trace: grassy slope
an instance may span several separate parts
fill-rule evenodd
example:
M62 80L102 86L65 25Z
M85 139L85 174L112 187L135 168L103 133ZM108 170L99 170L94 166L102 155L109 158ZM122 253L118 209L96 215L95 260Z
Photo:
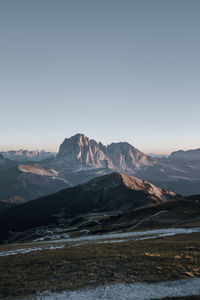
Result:
M200 234L196 233L188 235L180 235L171 237L142 241L131 241L122 243L106 244L90 244L49 251L33 252L29 254L20 254L12 256L0 257L0 294L2 298L13 296L24 296L36 293L37 291L52 290L61 291L67 289L77 289L105 284L112 284L122 282L128 282L143 281L152 282L178 279L195 276L200 276Z

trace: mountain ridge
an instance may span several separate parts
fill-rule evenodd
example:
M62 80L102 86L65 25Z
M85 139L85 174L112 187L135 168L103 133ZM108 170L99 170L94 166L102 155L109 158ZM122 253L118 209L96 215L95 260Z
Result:
M10 160L0 155L0 183L1 191L0 200L5 200L14 199L21 196L26 201L36 198L36 195L41 196L46 195L51 191L58 191L60 187L74 186L88 181L95 177L105 175L114 172L122 172L150 182L165 189L172 190L177 193L187 195L200 193L200 161L187 161L179 158L165 157L157 158L148 156L127 142L119 142L106 145L89 138L83 134L79 133L64 140L56 156L51 156L39 162L33 161L18 161ZM56 189L49 189L52 183ZM6 186L4 178L8 179ZM24 189L24 182L26 187L26 192ZM41 184L38 182L41 178ZM11 188L7 189L9 184ZM32 191L29 194L28 190ZM53 179L57 179L57 182Z
M49 158L53 158L55 155L55 153L54 152L50 152L43 150L27 150L22 149L18 150L14 150L4 151L0 152L0 155L2 155L6 158L15 161L20 162L33 161L38 162L45 159Z
M58 224L68 222L73 218L77 216L89 213L109 211L128 211L128 210L169 200L176 198L176 194L161 189L152 185L151 183L145 182L130 175L115 172L99 177L95 178L86 183L82 184L62 190L54 194L27 202L16 207L10 208L0 214L0 235L8 234L9 230L14 231L18 231L25 230L32 227L45 226L51 223Z
M183 150L181 150L175 151L171 153L170 158L176 158L187 161L200 160L200 148L195 149Z

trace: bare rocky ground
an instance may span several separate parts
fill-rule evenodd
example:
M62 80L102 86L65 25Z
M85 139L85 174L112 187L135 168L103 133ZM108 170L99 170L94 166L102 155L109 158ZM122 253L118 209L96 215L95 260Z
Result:
M36 295L45 291L53 293L67 291L75 291L87 288L92 288L118 284L132 284L137 282L144 283L164 282L185 279L194 279L200 277L200 233L196 232L190 233L191 228L187 233L180 233L175 235L161 236L157 233L153 232L144 232L138 239L138 236L116 236L109 239L104 237L98 240L89 240L62 242L62 243L55 240L43 242L43 241L34 242L35 247L45 247L40 251L36 250L31 252L0 256L0 295L1 299L18 299L23 296L26 299L36 299ZM0 253L33 247L33 242L30 243L5 245L0 246ZM198 295L184 298L182 294L171 294L170 297L181 296L177 299L200 299L200 291ZM161 298L170 299L167 294L160 294ZM67 299L65 298L47 298L50 299ZM118 294L120 299L123 290ZM46 299L38 295L39 299ZM64 247L58 248L55 247L61 245ZM193 286L191 282L191 291ZM131 299L127 297L125 299Z

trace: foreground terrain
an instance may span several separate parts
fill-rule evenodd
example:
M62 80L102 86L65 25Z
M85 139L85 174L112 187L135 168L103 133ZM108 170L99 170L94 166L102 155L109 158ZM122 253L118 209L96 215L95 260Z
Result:
M92 180L85 184L63 190L55 194L34 200L16 207L10 208L0 213L0 238L2 244L0 248L0 299L9 299L28 300L81 299L125 300L132 299L162 299L172 297L183 297L194 299L200 294L199 286L200 282L200 196L183 197L157 187L150 183L122 173L113 173Z
M98 239L92 236L81 238L48 241L46 242L34 242L22 244L1 245L0 250L0 294L2 299L18 299L20 296L27 300L31 296L43 291L58 292L69 290L77 290L92 287L122 283L147 282L151 283L155 282L172 281L180 279L186 279L200 276L200 228L187 229L175 229L159 231L150 231L122 233L111 236L111 234L102 236ZM25 253L19 253L15 250L32 248L36 247L45 248ZM66 299L64 298L54 298L57 299Z

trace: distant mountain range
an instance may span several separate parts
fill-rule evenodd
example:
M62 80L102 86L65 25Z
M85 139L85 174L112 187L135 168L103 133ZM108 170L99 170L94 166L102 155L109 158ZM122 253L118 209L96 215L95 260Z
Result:
M165 157L159 158L152 157L145 154L133 146L126 142L112 143L107 146L90 139L81 133L76 135L64 140L60 147L58 154L50 163L46 164L47 168L50 164L50 166L60 171L62 175L70 184L75 185L86 181L97 176L109 173L114 171L127 173L149 181L161 187L175 191L177 193L189 194L200 193L200 161L187 161L172 157L166 158Z
M57 153L48 152L44 150L38 151L40 150L36 150L32 151L20 149L21 150L14 151L10 151L0 152L4 157L9 159L12 160L20 162L31 161L35 161L37 162L45 159L54 157L56 154Z
M21 164L15 161L12 161L6 158L2 155L0 155L0 191L1 189L0 198L0 209L6 208L9 205L7 204L22 203L32 199L59 191L60 189L65 188L70 186L66 181L58 176L58 172L49 168L45 168L41 165L34 164Z
M147 155L154 158L168 158L169 156L170 155L158 154L152 153L148 153Z
M194 149L185 151L181 150L177 151L171 153L170 158L175 158L183 160L188 161L200 160L200 148L196 149Z
M126 142L112 143L106 146L101 143L87 137L83 134L77 134L69 138L66 138L61 145L57 154L44 151L29 151L25 150L2 152L0 155L0 189L1 187L0 201L13 202L27 201L53 193L65 188L89 181L93 178L114 172L121 172L129 174L150 182L165 189L171 190L177 193L187 195L200 193L200 164L199 149L186 151L180 151L172 153L169 157L152 157L145 154L133 146Z
M132 209L166 201L177 198L176 194L172 192L164 190L148 182L143 181L130 175L119 173L113 173L98 177L92 180L87 183L63 190L55 194L34 200L6 210L6 211L0 214L0 234L2 237L7 236L9 231L21 231L40 226L46 226L50 224L69 223L75 217L89 213L93 213L115 211L128 211Z

